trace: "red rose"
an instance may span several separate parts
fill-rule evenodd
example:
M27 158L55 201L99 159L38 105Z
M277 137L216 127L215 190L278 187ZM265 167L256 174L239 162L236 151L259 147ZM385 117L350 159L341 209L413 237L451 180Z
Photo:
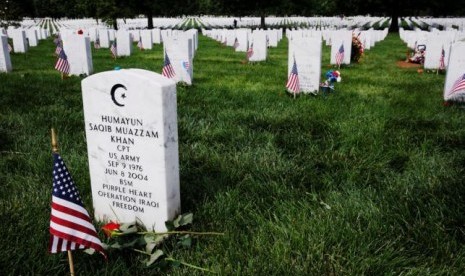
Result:
M107 237L113 237L117 235L120 231L119 229L120 225L120 224L114 222L110 222L102 227L102 229Z

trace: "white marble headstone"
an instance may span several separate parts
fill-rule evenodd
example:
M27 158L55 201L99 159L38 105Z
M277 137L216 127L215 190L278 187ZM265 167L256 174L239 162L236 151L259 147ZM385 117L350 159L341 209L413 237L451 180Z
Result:
M98 34L99 34L100 46L102 48L109 48L110 46L110 42L109 33L107 29L99 29Z
M129 32L125 30L118 30L117 33L117 55L120 56L130 56L132 51L132 40Z
M428 39L426 43L426 47L424 65L424 69L439 69L440 61L442 53L442 49L444 49L444 61L446 68L447 66L448 59L450 52L450 41L444 37L435 35L431 35Z
M63 40L63 45L65 52L67 56L70 67L70 71L69 75L80 75L82 74L89 75L93 73L93 69L92 54L90 45L90 41L89 37L82 35L72 34L67 36Z
M339 30L339 31L334 32L331 39L331 56L330 63L332 64L336 64L336 55L340 49L341 45L343 45L344 53L344 60L343 58L342 64L350 64L351 55L352 41L352 31L343 30Z
M183 82L191 86L193 79L193 58L191 55L193 46L192 44L192 40L182 35L178 36L167 37L164 41L164 52L167 53L168 57L169 58L176 75L174 79L177 82Z
M25 31L22 29L15 29L11 31L12 35L11 36L13 40L13 44L14 52L17 53L26 53L28 50L28 45Z
M265 61L267 56L266 36L266 32L264 31L257 31L257 30L252 33L253 47L253 54L249 59L249 61L253 62L258 61Z
M3 35L0 35L0 72L10 72L12 71L12 67L9 50L8 47L8 40L7 36Z
M26 33L29 44L30 47L34 47L38 45L38 40L37 33L36 29L28 29Z
M236 36L238 44L238 45L235 50L237 52L246 52L248 49L248 30L246 29L239 29L237 30L236 31Z
M452 100L456 101L465 102L465 42L462 41L454 43L451 47L451 51L448 64L444 89L444 100ZM460 82L463 78L464 83L460 86L464 88L459 90L455 89L454 88L456 83ZM454 91L453 90L458 90Z
M300 87L300 91L304 93L317 93L319 89L321 69L321 48L322 42L321 37L307 37L303 38L295 38L289 43L288 60L288 76L290 75L295 58L298 74Z
M165 221L171 220L180 213L179 159L178 150L176 85L173 81L153 72L137 69L126 69L99 73L82 80L82 91L90 175L95 216L98 221L107 221L132 222L138 219L150 230L161 232L166 231Z
M161 42L161 33L160 29L156 28L157 29L152 29L152 33L153 41L154 44L160 44Z
M141 30L140 33L140 35L142 43L144 49L148 49L149 50L153 48L152 31L153 30Z

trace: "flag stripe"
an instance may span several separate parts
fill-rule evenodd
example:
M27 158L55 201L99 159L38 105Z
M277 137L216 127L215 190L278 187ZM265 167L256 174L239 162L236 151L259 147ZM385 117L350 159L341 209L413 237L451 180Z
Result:
M95 232L90 229L86 228L74 223L64 220L58 219L52 216L50 224L50 233L63 233L56 236L69 240L72 240L79 243L83 244L85 243L79 242L76 238L101 245L101 243L97 236L92 236Z
M62 240L67 242L72 239L72 240L81 245L85 247L82 248L92 248L98 251L103 253L103 248L101 245L100 239L99 241L98 239L98 243L87 239L89 237L80 237L67 234L56 230L50 229L50 234L62 239ZM68 250L66 249L67 250L62 250L64 251ZM66 230L68 229L63 229Z
M67 212L74 215L79 216L84 219L84 215L88 218L88 213L85 208L79 205L60 198L56 196L52 196L52 207L57 206L58 206L57 210L60 211ZM72 213L72 212L76 212L77 213Z
M84 227L86 227L90 229L94 229L93 225L90 221L89 219L83 219L76 216L75 216L61 212L54 209L52 209L52 213L51 214L53 218L54 218L71 221L80 225Z

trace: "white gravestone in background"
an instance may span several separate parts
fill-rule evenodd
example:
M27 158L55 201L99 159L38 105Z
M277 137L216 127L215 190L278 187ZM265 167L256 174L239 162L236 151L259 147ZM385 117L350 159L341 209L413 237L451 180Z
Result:
M331 39L331 57L330 64L336 64L336 54L339 50L341 46L342 45L343 45L344 53L344 60L343 58L342 64L350 64L351 53L352 41L352 31L341 30L333 33L333 35Z
M237 52L246 52L248 49L248 30L246 29L240 29L236 30L236 36L238 44L235 50Z
M252 33L253 47L253 53L251 57L250 56L249 61L253 62L258 61L265 61L267 56L266 36L266 32L264 31L255 31Z
M111 41L115 41L116 37L115 33L116 31L112 29L110 29L108 30L109 36L109 40Z
M100 46L102 48L109 48L110 46L110 40L109 33L107 29L99 29L98 34L99 34Z
M14 52L17 53L26 53L28 50L28 45L25 32L23 29L16 29L12 31L12 35Z
M452 100L456 101L465 102L465 83L461 85L462 89L453 92L454 84L459 83L462 78L465 82L465 42L457 42L451 45L451 51L448 64L444 89L444 100Z
M12 71L12 67L9 50L8 47L8 40L7 36L1 35L0 36L0 72L10 72Z
M129 32L125 30L118 30L117 33L117 39L116 37L117 43L117 55L120 56L130 56L132 51L132 40Z
M321 48L322 42L321 37L308 37L304 38L295 38L289 43L288 60L288 77L292 70L294 59L295 58L299 79L300 89L303 93L317 93L319 89L321 69Z
M160 29L152 29L152 33L153 41L154 44L160 44L161 42L161 33Z
M28 29L26 33L28 39L29 45L30 47L34 47L38 45L37 31L34 29Z
M424 65L424 69L438 69L440 64L440 60L442 53L442 49L444 49L444 61L446 68L447 66L448 59L450 52L450 42L443 38L437 36L429 38L426 44L425 58Z
M150 50L153 48L152 31L153 30L141 30L140 33L142 43L143 47L143 49L147 49Z
M192 83L193 77L193 58L191 55L193 46L192 40L182 35L178 36L167 37L164 41L164 52L166 52L173 68L175 72L175 76L174 80L177 82L184 82L189 85L193 84Z
M65 52L67 56L70 67L70 71L69 75L80 75L82 74L89 75L93 73L93 69L92 54L90 44L90 38L83 35L72 34L67 36L63 41L63 45Z
M82 90L89 165L93 202L96 220L104 221L134 222L137 218L150 230L161 232L166 231L165 221L171 220L180 213L179 164L178 149L176 86L175 82L156 73L138 69L123 70L103 72L88 77L82 81Z

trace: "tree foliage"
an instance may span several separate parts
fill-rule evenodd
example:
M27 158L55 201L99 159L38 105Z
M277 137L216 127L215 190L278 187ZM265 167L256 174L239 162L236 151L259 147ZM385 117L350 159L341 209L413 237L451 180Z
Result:
M0 0L0 19L7 20L13 20L25 17L81 18L86 17L102 18L110 21L119 18L129 18L141 15L148 17L159 16L199 15L206 14L210 15L255 16L273 15L280 16L292 15L307 16L358 15L407 16L429 15L434 16L465 16L465 7L460 1L452 0L425 0L421 1L411 0L319 0L260 0L256 1L244 0L161 0L157 1L145 0L69 0L65 1L57 0Z

